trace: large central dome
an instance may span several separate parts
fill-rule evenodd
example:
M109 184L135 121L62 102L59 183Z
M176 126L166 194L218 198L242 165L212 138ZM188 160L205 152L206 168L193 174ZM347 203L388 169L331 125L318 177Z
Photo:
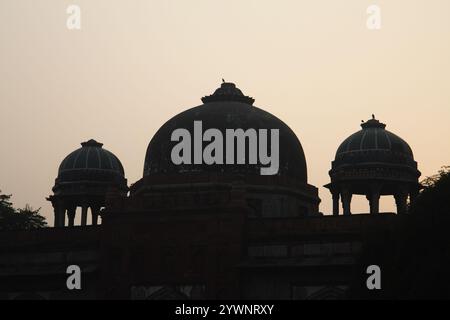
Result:
M224 83L213 94L202 98L203 104L180 113L165 123L156 133L149 144L146 155L144 169L144 176L166 174L178 174L187 173L192 174L210 173L246 175L260 175L261 164L214 164L210 165L204 164L184 164L176 165L172 162L171 155L172 148L179 142L171 141L172 132L177 129L186 129L194 137L194 121L202 121L203 131L212 128L218 129L225 136L226 129L255 129L257 133L259 129L279 129L279 169L277 175L293 178L300 182L307 183L307 171L305 157L301 144L292 130L282 121L268 112L253 106L254 99L245 95L232 83ZM246 151L246 159L248 159L248 145ZM204 142L203 147L207 146L208 142Z

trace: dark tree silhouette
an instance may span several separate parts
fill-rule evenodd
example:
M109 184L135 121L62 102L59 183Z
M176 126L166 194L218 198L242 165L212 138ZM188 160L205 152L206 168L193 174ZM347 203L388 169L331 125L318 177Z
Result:
M349 297L359 299L450 299L450 167L444 167L439 173L422 181L424 187L417 199L410 208L410 214L400 217L398 223L388 235L371 235L365 240L364 248L353 283L349 291ZM382 276L382 290L368 290L366 286L366 267L372 264L380 265Z
M41 228L48 226L44 217L39 214L40 209L35 210L27 204L24 209L15 209L10 201L12 195L1 194L0 190L0 231L17 230L27 230Z

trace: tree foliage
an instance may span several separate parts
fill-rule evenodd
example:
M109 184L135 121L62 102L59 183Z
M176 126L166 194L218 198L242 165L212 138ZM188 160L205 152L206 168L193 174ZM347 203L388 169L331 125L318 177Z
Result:
M398 223L389 234L382 235L371 235L366 239L363 252L357 269L356 276L349 291L349 298L378 299L450 299L450 293L450 167L444 167L435 175L427 178L422 182L423 188L416 200L410 207L410 214L399 218ZM367 275L366 270L367 266L372 264L379 265L382 271L382 290L367 291L366 283Z
M0 190L0 231L17 230L27 230L41 228L48 226L44 217L39 214L40 209L35 210L31 206L27 205L23 208L15 209L10 201L12 195L1 194Z

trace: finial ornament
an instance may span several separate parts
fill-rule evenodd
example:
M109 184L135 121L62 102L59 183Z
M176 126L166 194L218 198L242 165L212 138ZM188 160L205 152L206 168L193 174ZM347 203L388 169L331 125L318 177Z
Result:
M372 118L366 122L362 121L361 126L363 129L370 128L380 128L384 129L386 126L385 124L380 122L380 121L376 119L374 114L372 114Z
M103 145L104 144L100 143L93 139L89 139L88 141L84 142L81 143L82 147L100 147L100 149Z
M225 79L222 79L222 83L220 88L216 89L212 95L206 96L201 99L203 103L218 101L233 101L242 102L251 105L254 103L254 99L248 96L245 96L239 88L237 88L235 84L230 82L225 82Z

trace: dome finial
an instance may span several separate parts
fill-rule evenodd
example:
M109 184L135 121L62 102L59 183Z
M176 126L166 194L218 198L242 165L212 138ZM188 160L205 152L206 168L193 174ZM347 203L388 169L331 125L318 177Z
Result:
M84 142L81 143L82 147L97 147L101 148L103 145L103 144L98 142L94 139L89 139L88 141Z
M363 129L372 128L379 128L383 129L387 126L385 124L380 122L380 121L376 119L374 114L372 114L372 118L366 122L362 121L361 126Z
M222 83L220 88L216 89L212 95L206 96L201 99L203 103L215 102L220 101L232 101L241 102L250 105L254 104L254 99L248 96L244 95L240 89L236 87L235 83L229 82L225 82L225 79L222 78Z

